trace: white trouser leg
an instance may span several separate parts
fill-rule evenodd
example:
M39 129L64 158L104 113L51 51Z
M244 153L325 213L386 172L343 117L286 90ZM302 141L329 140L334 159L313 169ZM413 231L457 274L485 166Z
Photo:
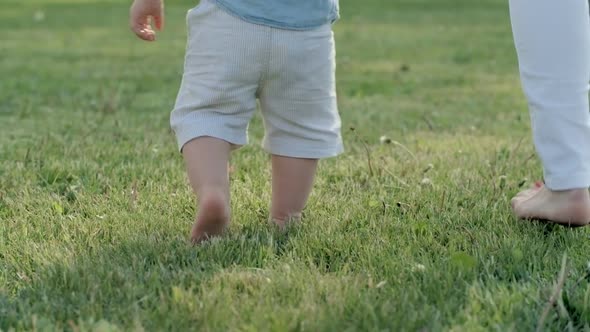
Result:
M590 80L590 20L587 0L510 0L510 8L513 32L519 61L522 84L529 103L535 145L544 167L545 182L550 190L563 190L590 187L590 120L588 90L588 84Z

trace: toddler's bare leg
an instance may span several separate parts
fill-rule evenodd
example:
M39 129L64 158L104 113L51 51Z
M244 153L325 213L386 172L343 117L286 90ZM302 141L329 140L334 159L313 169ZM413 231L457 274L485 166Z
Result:
M183 153L186 164L189 180L198 200L198 208L194 225L191 234L191 241L195 244L214 236L220 235L229 224L230 218L228 163L231 148L229 143L220 139L209 137L201 137L188 142L183 148Z
M289 221L298 221L301 217L301 213L305 206L312 189L318 163L318 159L310 159L294 158L272 155L272 192L271 215L272 220L281 228L285 227Z

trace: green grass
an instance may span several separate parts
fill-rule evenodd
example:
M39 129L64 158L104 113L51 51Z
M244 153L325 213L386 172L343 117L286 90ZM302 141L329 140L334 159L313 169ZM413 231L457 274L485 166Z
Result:
M7 0L0 11L0 319L0 330L79 331L154 330L253 331L376 331L380 330L533 331L553 288L565 254L570 271L559 310L552 310L544 326L549 330L590 329L590 284L576 281L585 274L590 246L588 229L572 230L517 221L510 213L509 198L527 183L543 175L531 144L526 104L521 92L505 0L342 0L342 19L335 27L338 51L338 90L347 152L342 157L324 161L302 225L283 235L268 227L269 177L268 157L259 147L263 129L259 116L251 124L251 144L232 155L233 222L228 236L196 248L186 244L195 206L167 119L180 82L185 41L185 11L196 4L187 0L167 3L167 26L156 44L141 43L126 29L127 2L87 0ZM379 136L388 135L396 144L380 145ZM42 22L32 20L38 9L46 14Z

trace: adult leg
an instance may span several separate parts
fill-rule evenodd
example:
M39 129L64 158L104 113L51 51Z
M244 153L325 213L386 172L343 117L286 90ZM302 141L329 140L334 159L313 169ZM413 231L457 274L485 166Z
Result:
M534 219L544 219L560 224L576 226L586 225L590 220L590 196L587 191L590 184L590 149L586 146L590 141L590 119L588 95L588 83L590 79L590 23L587 0L510 0L510 9L514 36L519 62L523 87L529 102L534 142L544 167L545 185L538 185L517 195L512 202L514 212L519 218Z

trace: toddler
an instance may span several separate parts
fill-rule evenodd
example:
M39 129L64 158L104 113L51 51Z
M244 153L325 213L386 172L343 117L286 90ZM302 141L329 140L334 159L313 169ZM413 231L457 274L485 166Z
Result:
M331 25L338 17L338 0L203 0L187 13L188 37L183 78L170 121L186 163L189 180L198 200L196 219L191 234L192 243L197 243L223 233L230 221L230 197L228 167L230 151L247 143L247 127L259 101L265 128L263 147L272 157L272 199L269 218L282 229L290 222L299 220L311 191L319 159L336 156L343 151L335 86L335 47ZM140 39L155 41L155 30L163 27L163 0L135 0L130 11L130 26Z

